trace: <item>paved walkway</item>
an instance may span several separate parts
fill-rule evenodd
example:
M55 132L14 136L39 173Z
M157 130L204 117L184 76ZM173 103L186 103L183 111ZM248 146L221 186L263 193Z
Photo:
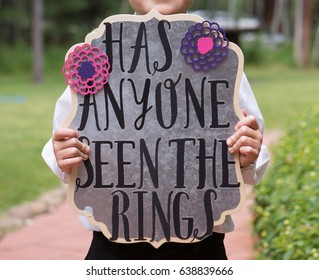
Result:
M48 213L41 214L32 219L29 219L27 225L5 235L0 240L0 260L82 260L85 256L91 240L91 233L84 229L80 223L76 214L71 210L65 200ZM244 207L237 213L233 217L236 226L235 231L226 235L225 244L229 260L245 260L254 259L253 240L251 234L251 217L250 208L254 200L250 188L247 191L247 198ZM265 144L268 146L278 138L279 133L276 131L267 133L264 139Z

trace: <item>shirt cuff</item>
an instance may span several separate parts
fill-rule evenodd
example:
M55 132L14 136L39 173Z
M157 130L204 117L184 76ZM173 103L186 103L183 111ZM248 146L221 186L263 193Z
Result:
M244 185L251 185L253 186L257 184L256 164L256 163L254 163L246 167L242 168L241 167L241 171L244 183L246 184Z
M64 184L69 184L70 180L70 174L62 172L62 178L61 178Z

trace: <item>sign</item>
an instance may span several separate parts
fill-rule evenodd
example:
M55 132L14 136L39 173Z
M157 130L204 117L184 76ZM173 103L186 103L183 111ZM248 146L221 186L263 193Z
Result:
M185 14L165 16L154 10L145 16L129 15L117 15L105 19L96 30L86 36L84 43L72 47L67 55L63 71L72 91L72 110L65 125L79 131L81 141L87 143L91 149L90 158L73 171L69 188L68 199L73 209L78 213L87 216L92 225L98 225L109 240L123 243L148 242L157 248L165 242L197 242L212 234L213 226L224 223L225 216L238 211L243 202L243 181L241 176L238 155L234 156L229 153L226 141L232 134L241 114L238 105L238 91L243 69L243 57L239 48L227 40L223 31L217 23L211 23L198 16Z

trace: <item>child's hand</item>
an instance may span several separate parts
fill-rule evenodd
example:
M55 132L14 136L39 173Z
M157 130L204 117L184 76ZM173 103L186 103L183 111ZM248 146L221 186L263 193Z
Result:
M246 167L253 163L257 160L261 149L263 138L262 134L259 128L258 122L254 116L248 116L244 111L245 118L239 121L235 127L235 133L227 140L227 144L229 147L229 152L232 153L239 151L240 165L242 167Z
M77 131L70 129L66 128L62 128L57 130L54 134L52 138L53 146L54 153L59 167L63 172L67 173L71 173L72 168L78 165L84 160L88 159L88 156L90 151L90 147L84 143L83 143L77 139L78 135Z

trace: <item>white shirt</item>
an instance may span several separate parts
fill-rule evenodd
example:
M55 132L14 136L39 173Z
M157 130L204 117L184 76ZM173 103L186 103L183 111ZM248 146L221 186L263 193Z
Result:
M255 116L258 122L262 134L264 130L264 121L254 95L244 73L240 86L239 93L239 104L240 108L246 110L247 114ZM241 169L243 178L245 184L254 185L258 184L262 177L267 167L270 157L266 146L262 145L262 147L257 161L252 165ZM71 109L71 92L69 87L67 87L63 94L57 101L54 113L53 122L53 133L59 128L61 127L68 115ZM63 182L67 184L69 179L68 174L64 174L57 165L56 159L53 150L52 137L43 148L42 155L46 163L51 169ZM225 222L222 224L214 227L214 232L226 233L234 230L234 225L230 216L226 216ZM99 231L99 228L90 224L85 216L80 216L80 219L83 225L89 230Z

